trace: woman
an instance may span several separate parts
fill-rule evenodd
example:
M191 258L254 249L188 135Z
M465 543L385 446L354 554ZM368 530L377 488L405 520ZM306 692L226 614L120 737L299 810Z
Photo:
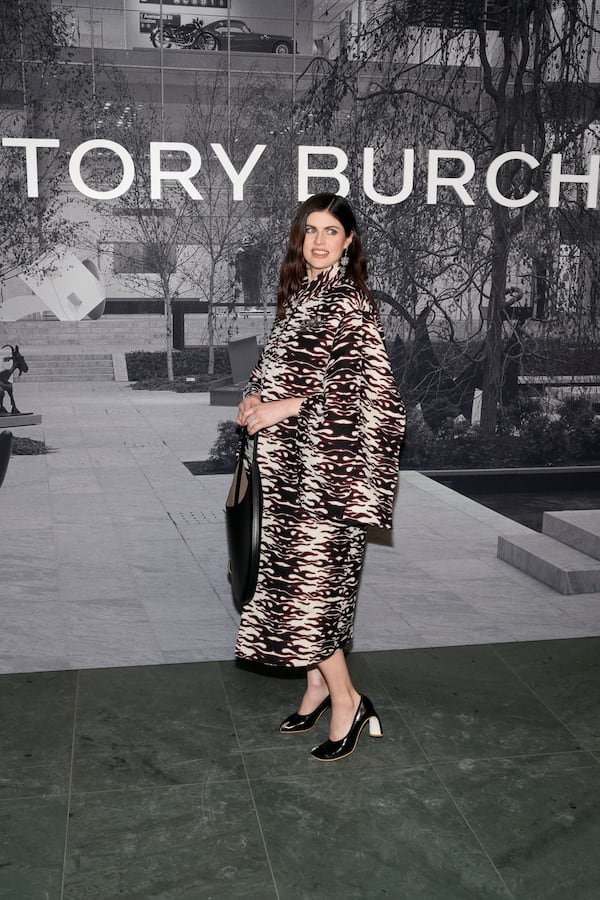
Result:
M236 648L239 657L269 665L307 667L307 687L298 709L279 726L283 734L308 731L331 708L329 739L311 751L314 758L331 762L351 754L367 722L372 736L381 736L381 724L371 702L353 687L342 648L350 641L368 524L390 528L405 416L385 348L379 316L365 283L366 262L353 211L345 198L323 192L306 200L299 208L291 227L287 252L281 267L276 320L268 343L244 393L236 421L258 437L257 454L263 490L263 513L259 570L256 593L243 610Z

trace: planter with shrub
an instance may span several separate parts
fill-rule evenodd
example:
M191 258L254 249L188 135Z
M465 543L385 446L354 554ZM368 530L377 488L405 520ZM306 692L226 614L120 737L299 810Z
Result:
M470 426L461 416L448 421L435 433L427 426L419 409L414 407L408 410L406 436L400 459L401 468L422 470L505 468L568 465L600 465L600 417L596 415L589 400L580 396L562 400L551 415L547 415L539 401L527 399L513 409L503 411L496 436L492 439L484 438L477 427ZM218 426L218 436L208 459L195 463L195 474L233 472L239 433L234 421L223 421Z
M173 362L175 381L170 383L167 379L167 351L133 351L126 354L126 363L129 381L135 382L134 388L145 390L172 390L178 392L187 392L208 391L212 382L231 374L227 347L215 347L215 372L208 375L208 347L204 346L173 352ZM186 381L191 377L195 381Z

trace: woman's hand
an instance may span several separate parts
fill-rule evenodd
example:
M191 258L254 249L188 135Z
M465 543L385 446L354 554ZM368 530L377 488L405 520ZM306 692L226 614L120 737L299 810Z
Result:
M238 414L236 420L236 424L243 426L249 427L248 422L254 412L262 403L261 394L257 392L250 394L242 400L238 407Z
M250 435L254 434L263 428L271 426L293 416L297 416L304 398L290 398L282 400L262 402L260 394L254 393L245 398L239 405L236 423L242 426L246 426Z

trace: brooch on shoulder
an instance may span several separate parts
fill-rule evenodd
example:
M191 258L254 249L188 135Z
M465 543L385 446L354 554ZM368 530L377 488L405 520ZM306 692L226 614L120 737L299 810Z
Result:
M306 318L301 319L298 323L300 329L321 328L325 322L325 317L320 314L316 313L311 316Z

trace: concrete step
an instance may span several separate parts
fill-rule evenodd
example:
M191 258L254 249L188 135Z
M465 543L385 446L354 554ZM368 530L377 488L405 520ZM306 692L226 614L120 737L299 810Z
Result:
M37 365L45 363L61 363L73 361L75 362L83 360L87 362L112 361L112 353L91 353L87 352L83 353L79 352L75 353L49 353L43 354L29 351L27 359L33 361Z
M114 381L115 377L112 354L107 353L71 354L59 353L61 354L28 354L29 371L20 378L25 383L89 381Z
M35 361L30 358L29 365L30 370L52 372L53 370L68 371L69 368L84 369L97 369L110 368L112 365L112 358L104 359L93 359L89 360L74 358L71 360L62 360L54 362L48 360L40 362Z
M108 373L97 373L86 370L79 372L75 372L71 371L63 373L57 373L45 375L41 374L34 374L23 377L23 381L29 383L68 382L115 381L114 372Z
M71 363L64 361L59 364L43 363L44 364L29 363L29 371L26 375L33 374L49 374L68 373L71 371L112 372L112 359L110 360L99 360L83 361L75 360ZM21 377L25 378L25 374Z
M498 557L531 576L549 585L562 594L566 595L584 593L600 592L600 561L547 535L532 531L528 534L499 535L497 553Z
M547 535L596 559L600 560L600 510L567 510L556 512L544 512L542 530Z

